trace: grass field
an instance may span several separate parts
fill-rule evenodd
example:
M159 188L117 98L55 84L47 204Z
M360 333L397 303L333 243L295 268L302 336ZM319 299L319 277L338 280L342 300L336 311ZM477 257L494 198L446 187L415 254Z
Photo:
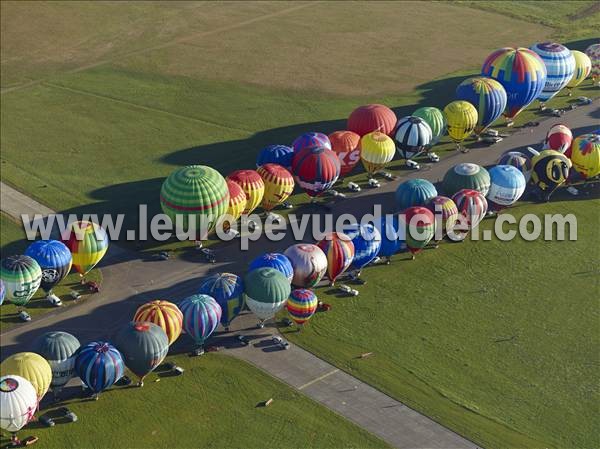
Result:
M143 388L116 387L102 394L98 401L78 400L68 401L67 406L78 415L79 421L72 424L58 423L53 429L31 424L20 433L21 437L36 434L40 440L37 446L56 449L121 447L186 448L200 447L211 448L286 448L309 447L328 449L333 448L388 448L385 443L302 395L245 363L226 356L210 354L199 358L177 356L167 359L186 369L182 377L162 377L159 383L153 382L159 375L153 374L148 377ZM268 408L259 405L270 398L274 400ZM45 409L37 414L52 413L52 409ZM154 410L163 410L160 414L150 412Z

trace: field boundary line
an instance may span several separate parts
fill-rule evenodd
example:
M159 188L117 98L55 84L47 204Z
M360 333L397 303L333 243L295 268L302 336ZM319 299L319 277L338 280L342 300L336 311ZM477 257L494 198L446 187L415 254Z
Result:
M316 378L298 387L297 389L301 391L306 388L316 383L321 381L330 376L340 371L341 370L337 369L337 368Z

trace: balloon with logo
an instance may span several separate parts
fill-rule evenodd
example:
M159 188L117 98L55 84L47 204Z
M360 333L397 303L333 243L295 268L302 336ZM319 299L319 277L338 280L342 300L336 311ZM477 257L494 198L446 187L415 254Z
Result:
M493 209L498 210L512 205L518 201L525 191L526 185L525 177L520 170L510 165L496 165L489 170L491 183L487 196L488 203Z
M306 148L312 148L316 147L323 148L330 150L332 149L329 139L325 134L317 132L308 132L303 134L296 138L292 144L293 152L295 154Z
M294 274L291 282L293 286L304 288L309 288L313 287L319 283L327 271L328 263L326 255L317 245L305 243L298 243L287 248L284 254L290 261L292 265Z
M13 434L12 440L17 443L16 433L29 423L33 417L38 407L38 399L36 395L35 389L29 381L21 376L15 375L3 375L0 379L0 428L5 431Z
M413 206L424 206L431 198L436 197L438 193L434 185L429 181L425 179L411 179L400 184L396 190L395 197L397 206L400 211Z
M592 79L595 84L599 78L600 80L600 43L596 43L591 45L586 48L585 53L590 59L591 63L591 71Z
M532 172L531 181L536 186L538 195L543 201L549 201L552 194L558 187L565 183L569 175L570 169L572 165L571 161L563 154L554 150L544 150L532 159Z
M328 136L331 143L332 149L337 155L340 161L340 177L343 177L349 174L354 168L360 160L360 136L352 131L336 131Z
M591 60L588 55L580 51L574 50L570 50L575 60L575 68L573 76L567 84L569 91L574 88L581 84L591 73L592 65Z
M427 203L426 207L434 214L436 231L433 239L437 242L443 239L443 237L453 230L454 227L458 218L458 210L456 205L452 199L445 196L438 195L430 199Z
M290 283L292 281L294 274L293 267L288 257L280 253L265 253L257 257L249 264L249 272L264 267L273 268L281 272Z
M22 306L26 305L36 292L41 284L42 278L42 271L38 263L31 257L24 255L16 255L3 258L0 264L0 278L4 284L5 292L5 298L18 306Z
M393 130L397 120L396 116L392 110L386 106L379 104L367 104L359 107L352 111L347 122L347 129L361 136L377 131L387 135L391 134Z
M481 75L495 79L503 86L507 94L507 107L504 115L510 120L514 119L517 115L539 96L544 88L547 76L546 66L539 56L534 52L526 48L514 48L506 47L494 51L487 57L482 67Z
M600 134L585 134L577 137L573 142L571 149L571 154L570 158L573 165L573 169L585 179L597 177L600 173Z
M148 322L158 325L167 335L169 346L181 335L183 322L183 315L179 308L172 302L164 300L153 300L142 305L137 309L132 320L138 322Z
M338 156L332 151L324 147L308 147L295 152L292 163L292 171L298 185L311 197L316 197L331 189L338 179L340 172L340 162Z
M403 159L408 160L427 150L432 145L432 130L425 120L419 117L413 116L409 116L399 119L393 132L393 137L397 151Z
M424 120L429 126L432 132L432 137L430 147L438 143L445 133L447 126L445 117L443 113L440 109L433 107L422 107L413 112L412 116L418 117Z
M475 134L479 136L494 122L501 116L505 109L507 104L507 95L503 86L497 81L491 78L478 76L466 79L456 88L456 96L458 100L464 100L472 104L477 109L477 121L474 130Z
M508 151L499 158L497 162L498 165L509 165L514 167L518 169L524 175L526 182L529 182L531 176L531 172L532 166L531 160L528 156L521 152L517 151Z
M353 261L355 250L351 239L346 234L335 232L331 232L316 244L324 253L327 259L327 276L333 286L338 277L347 270Z
M462 189L453 195L452 199L456 205L459 213L458 220L453 230L454 240L461 240L465 238L469 231L476 227L487 214L488 206L487 200L481 192L471 189Z
M34 387L39 402L49 389L52 379L52 371L48 362L39 354L31 352L20 352L7 357L0 365L0 371L4 375L18 375L28 380Z
M267 212L284 203L294 190L294 179L291 173L281 165L268 163L259 167L257 171L263 180L265 187L261 205Z
M38 240L29 245L25 254L38 262L42 271L41 287L47 294L51 294L52 288L60 282L70 272L72 264L72 255L66 245L59 241L55 240Z
M465 151L462 145L463 141L470 136L474 132L478 122L478 113L476 108L469 102L462 100L457 100L448 104L443 111L446 118L448 134L456 145L458 150Z
M183 315L183 327L186 332L195 342L199 349L198 354L202 353L201 349L205 342L217 327L221 318L222 312L221 306L211 296L204 294L196 294L186 298L180 302L178 306Z
M433 213L427 208L419 206L413 206L405 210L399 217L399 227L404 230L406 245L412 255L412 259L415 260L415 255L421 251L433 238L435 234L435 219Z
M78 273L83 277L88 273L97 265L107 252L109 244L108 236L104 229L98 224L88 221L79 221L72 224L69 230L63 234L61 240L71 252L73 260L73 266Z
M405 242L401 237L399 229L399 221L397 215L385 215L376 221L375 225L381 237L381 246L378 253L378 257L384 257L387 259L387 263L389 264L393 255L402 250L405 246Z
M75 363L75 371L87 388L92 391L96 400L101 392L109 388L124 376L125 370L122 354L110 343L105 341L93 341L81 347L77 355Z
M485 196L488 192L490 185L490 177L488 171L480 165L469 163L460 163L447 171L443 179L442 185L444 192L448 195L452 195L463 189L471 189L479 191Z
M360 275L360 271L377 257L381 248L382 242L381 235L377 228L372 224L368 223L363 224L355 223L344 227L344 232L351 240L354 246L355 251L353 260L351 265Z
M36 339L33 345L33 351L41 356L47 361L50 366L52 374L52 378L50 386L56 395L68 382L73 377L76 355L81 345L78 339L70 333L59 331L51 331L42 335Z
M211 296L221 307L222 312L220 321L224 328L228 330L233 319L237 317L243 308L244 304L244 289L243 280L241 277L231 273L216 273L205 279L199 289L199 293Z
M575 59L568 48L558 43L551 42L535 43L531 48L541 58L545 65L547 73L546 81L542 90L537 98L541 103L545 103L556 95L561 90L565 87L572 78L575 70Z
M256 163L257 168L268 163L278 164L289 170L290 170L294 151L292 147L284 145L270 145L262 149L257 158Z
M263 267L251 271L244 276L245 294L245 301L249 309L258 317L259 321L258 326L263 327L266 320L272 318L278 311L282 309L289 297L291 292L291 287L287 278L279 271L273 268Z
M294 289L291 293L287 301L286 307L291 319L298 325L302 326L313 316L317 309L318 303L317 296L311 290L305 289Z
M544 141L543 145L543 149L549 149L557 151L562 153L566 153L570 149L573 138L572 132L566 125L562 124L554 124L549 130Z
M246 205L241 214L250 214L259 206L263 198L265 186L262 177L254 170L236 170L228 175L226 179L237 183L242 189L246 195Z
M393 158L396 151L394 141L387 135L379 131L375 131L365 135L361 139L360 145L361 147L361 160L364 167L370 177L371 177L378 171L383 169Z

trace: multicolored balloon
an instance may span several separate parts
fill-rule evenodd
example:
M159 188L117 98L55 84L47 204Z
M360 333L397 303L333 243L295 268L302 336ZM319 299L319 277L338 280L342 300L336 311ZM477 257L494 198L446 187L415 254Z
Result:
M343 177L349 174L354 168L360 160L360 136L352 131L336 131L328 136L331 143L332 149L337 155L340 161L340 177Z
M0 281L0 306L3 303L6 295L6 288L3 280L1 278Z
M579 136L572 142L570 158L572 162L574 170L584 178L594 178L600 174L600 134L585 134L580 136Z
M202 346L218 326L222 313L221 307L212 297L205 294L196 294L186 298L180 302L178 306L183 315L183 327L187 334L190 335L198 346Z
M327 259L327 276L333 286L338 277L350 266L353 260L355 251L354 245L349 237L343 233L333 232L326 235L317 245L324 253Z
M199 289L199 293L211 296L221 307L222 312L220 322L227 329L235 317L237 317L243 308L244 304L244 287L242 278L232 273L217 273L205 279Z
M291 246L287 248L284 254L290 261L292 265L294 274L291 282L295 287L308 288L313 287L319 283L327 271L328 263L326 255L317 245L305 243L299 243Z
M256 170L263 180L264 184L264 193L261 204L264 210L269 211L285 202L289 196L293 193L294 187L294 179L291 173L281 165L268 163L263 165Z
M505 47L495 51L487 57L481 69L481 75L493 78L503 86L508 99L505 116L512 120L534 100L539 97L546 83L546 66L537 53L526 48L515 48Z
M472 163L460 163L446 172L442 184L444 192L448 195L453 195L460 190L465 189L472 189L481 192L484 196L487 195L490 185L490 177L488 171L479 165Z
M291 293L287 301L287 310L291 318L296 324L301 326L311 318L317 310L318 302L317 296L311 290L305 289L294 289Z
M273 268L263 267L251 271L244 277L245 293L245 301L248 307L259 319L259 324L271 318L284 306L290 295L291 291L291 287L289 282L285 276L279 271Z
M466 101L461 100L457 100L448 104L443 111L446 118L448 134L455 143L460 150L462 142L472 134L473 134L478 123L478 112L472 104Z
M479 191L471 189L462 189L452 196L452 199L456 205L459 213L459 220L454 228L455 234L466 236L466 234L480 223L482 219L486 216L488 208L488 204L484 195Z
M109 244L108 236L104 229L99 225L95 223L87 221L79 221L72 224L70 228L61 238L62 241L71 252L73 260L73 266L80 276L84 276L92 270L97 265L107 252Z
M403 230L406 244L414 259L416 254L420 252L433 238L435 234L435 218L432 212L427 208L419 206L416 206L407 208L399 217L399 229Z
M554 124L549 130L543 143L543 149L551 149L562 153L566 153L570 148L572 143L573 137L571 130L567 126L563 124Z
M235 182L231 180L227 180L226 183L228 188L229 194L229 199L228 208L225 214L233 217L234 221L237 221L241 216L243 212L247 205L247 198L246 194L240 185ZM228 228L232 223L227 223Z
M458 220L458 208L452 199L445 196L435 196L429 200L426 206L434 215L435 219L435 231L434 240L438 241L442 240L443 236L446 235L453 230L457 220Z
M425 151L431 146L433 137L432 130L426 121L420 117L412 116L408 116L399 119L393 132L393 137L397 151L403 159L410 159Z
M132 321L139 322L149 322L157 325L166 333L170 345L181 335L183 323L183 315L179 308L172 302L164 300L154 300L140 306L136 311Z
M422 107L413 112L412 116L419 117L423 119L429 126L432 132L432 138L430 146L437 144L445 133L447 126L445 117L443 113L440 109L433 107Z
M33 418L38 406L38 399L34 388L28 380L20 376L14 375L5 375L0 378L0 428L8 432L15 433L24 427Z
M395 145L393 140L387 135L381 132L376 131L367 134L362 137L360 142L361 152L361 160L363 165L370 177L378 171L384 168L393 159L395 152Z
M529 182L531 175L532 165L531 160L528 156L521 152L517 151L508 151L499 158L497 162L498 165L510 165L516 167L524 175L526 182Z
M257 158L256 163L257 168L268 163L272 163L280 165L290 170L294 151L292 147L284 145L270 145L261 150Z
M39 402L48 390L52 381L52 371L50 365L41 355L31 352L20 352L7 357L0 365L0 371L5 375L16 375L27 379L33 386L36 392L37 397Z
M378 230L374 225L369 223L361 224L356 223L344 227L344 232L352 241L355 251L352 263L352 267L359 271L375 259L378 255L381 248L382 242L381 236Z
M569 176L569 172L572 165L571 161L563 154L554 150L543 150L532 159L532 172L531 181L542 193L542 198L548 201L552 193L561 185L565 183Z
M263 198L265 187L262 177L254 170L236 170L227 176L226 180L230 180L238 184L242 189L246 195L246 205L241 214L249 214L255 210L260 205Z
M466 79L456 88L456 96L458 100L463 100L472 104L477 109L477 121L474 130L475 134L479 136L494 122L500 117L506 108L508 99L507 94L503 86L497 81L491 78L478 76Z
M573 56L575 61L575 68L573 76L567 84L567 88L570 89L577 87L582 82L590 75L592 69L592 65L591 60L588 55L580 51L574 50L570 50Z
M125 367L121 353L111 344L105 341L93 341L80 348L75 361L75 371L82 381L96 396L103 391L109 388L124 376Z
M309 147L295 152L292 164L292 171L298 185L311 197L316 197L331 189L337 180L340 174L340 161L336 154L331 150L324 147Z
M517 202L524 193L526 186L526 179L522 172L517 168L510 165L496 165L489 170L490 179L491 181L490 188L487 194L487 200L495 206L495 210L505 207L510 206Z
M38 263L31 257L23 255L5 257L0 263L0 278L4 284L5 290L5 298L10 301L19 306L23 306L29 302L40 286L42 279L42 271Z
M437 195L438 193L434 185L429 181L425 179L410 179L400 184L397 188L395 194L396 203L400 211L413 206L425 206L429 200Z
M541 102L546 102L556 95L557 93L565 87L572 78L575 70L575 59L568 48L558 43L548 42L534 44L530 49L536 53L542 60L546 66L547 76L543 89L537 98Z
M288 280L291 284L294 274L293 267L288 257L280 253L265 253L255 258L249 265L249 272L264 267L273 268L281 272Z
M385 215L376 221L375 225L381 236L381 246L377 256L386 257L389 261L391 257L402 249L406 245L405 241L401 238L399 230L399 221L397 215Z
M58 331L51 331L42 335L34 342L33 349L35 353L39 354L47 361L51 368L52 374L52 378L50 386L55 390L64 387L73 376L77 353L81 345L78 339L74 336L66 332Z
M38 240L29 245L25 253L25 255L34 259L40 266L42 273L41 287L46 293L50 293L53 287L57 285L70 272L72 264L72 255L66 245L59 241L55 240Z
M590 59L591 63L591 73L594 84L600 77L600 43L595 43L597 44L593 44L586 48L585 53Z
M361 136L377 131L387 135L391 134L396 124L397 118L393 111L386 106L379 104L369 104L356 108L350 115L347 124L347 129Z
M199 239L205 239L207 235L213 228L222 215L226 213L229 205L229 191L225 180L220 173L208 166L196 165L191 165L176 170L168 176L161 187L160 200L162 210L171 220L174 226L181 230L195 230ZM74 264L77 269L77 264L74 253Z
M312 148L316 147L323 148L330 150L333 149L327 135L317 132L308 132L301 135L295 139L292 145L293 150L294 154L295 154L306 148Z

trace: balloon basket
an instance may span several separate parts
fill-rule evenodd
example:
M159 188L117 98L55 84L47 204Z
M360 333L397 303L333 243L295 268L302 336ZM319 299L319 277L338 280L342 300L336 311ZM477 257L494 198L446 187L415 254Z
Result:
M256 327L259 329L263 329L265 325L264 321L259 321L261 322L258 322Z
M198 346L200 347L195 348L191 354L191 355L195 357L202 356L204 353L205 352L203 346Z

